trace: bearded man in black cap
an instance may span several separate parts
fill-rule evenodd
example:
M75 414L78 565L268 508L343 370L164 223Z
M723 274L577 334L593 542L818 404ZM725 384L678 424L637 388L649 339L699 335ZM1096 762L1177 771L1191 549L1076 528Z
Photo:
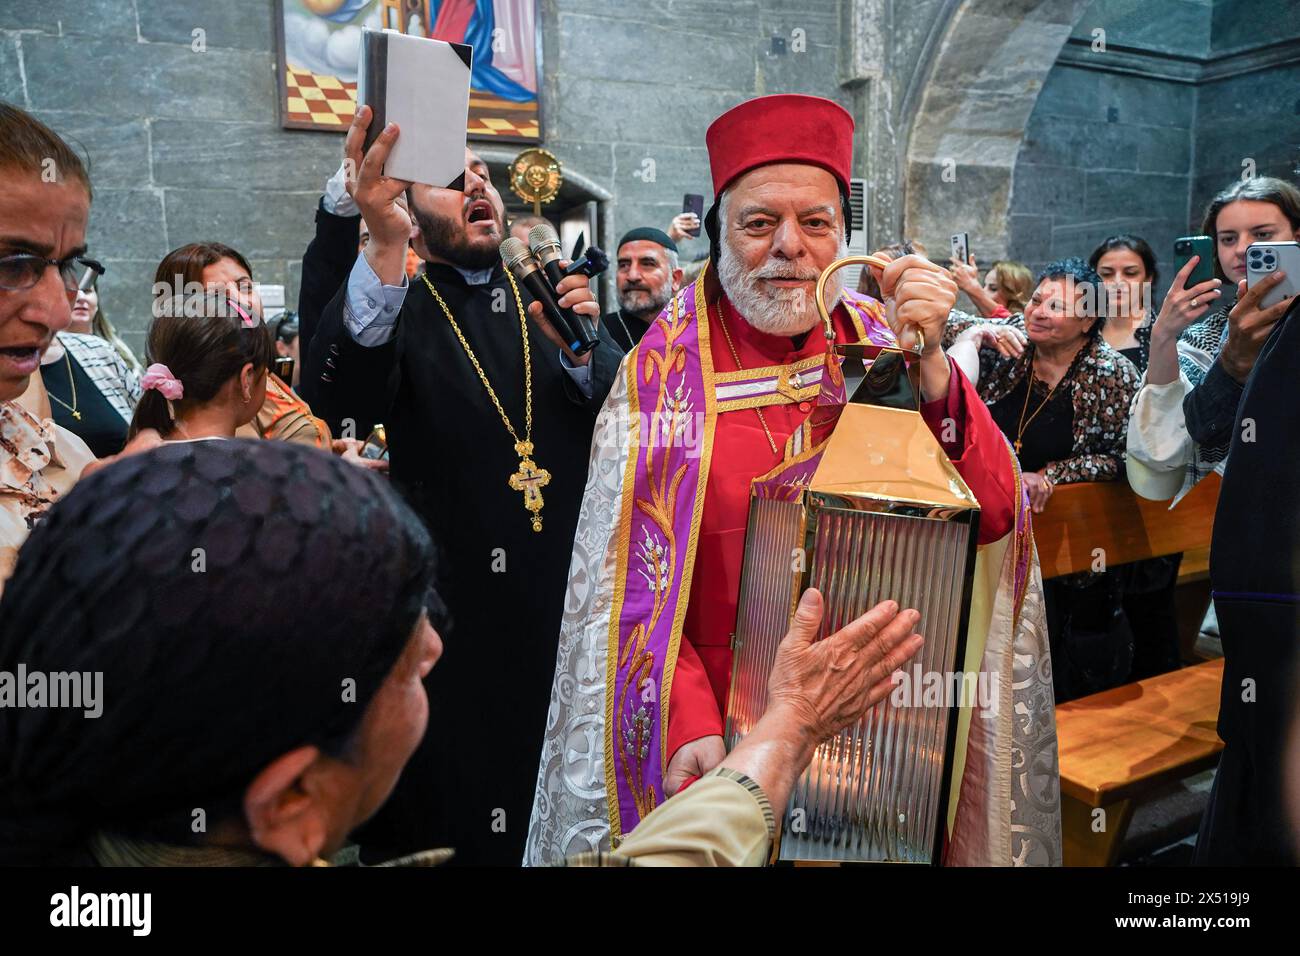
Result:
M680 286L683 273L679 266L677 245L665 232L652 227L641 227L630 231L623 236L617 247L617 289L620 309L604 317L602 323L621 348L631 351Z

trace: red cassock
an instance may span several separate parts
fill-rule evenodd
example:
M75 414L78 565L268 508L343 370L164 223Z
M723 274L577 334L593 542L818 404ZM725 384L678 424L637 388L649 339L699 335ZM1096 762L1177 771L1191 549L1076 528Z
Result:
M734 630L752 479L773 469L783 456L773 453L757 411L751 407L718 414L689 602L671 690L667 753L670 757L684 744L709 735L721 735L732 666L731 636ZM979 544L999 539L1012 529L1015 481L1004 437L967 379L953 365L947 396L922 405L922 416L981 505ZM827 344L820 328L813 329L800 349L795 349L790 338L763 333L741 318L725 296L709 307L711 353L716 372L738 370L720 320L720 309L743 368L751 369L788 364L824 353ZM778 450L815 409L813 401L765 406L761 411ZM843 305L833 312L838 342L857 342L859 336ZM957 422L954 441L943 442L944 420ZM812 442L820 442L830 432L814 429Z

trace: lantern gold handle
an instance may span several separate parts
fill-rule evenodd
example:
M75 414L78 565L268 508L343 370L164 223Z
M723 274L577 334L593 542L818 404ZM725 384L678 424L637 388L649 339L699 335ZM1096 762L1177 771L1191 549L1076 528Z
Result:
M883 270L889 265L889 260L869 255L850 255L832 262L819 276L815 292L818 309L828 341L834 341L834 329L831 317L824 300L824 290L829 277L841 268L852 265L864 265ZM924 336L920 327L913 325L917 341L917 354L924 350Z

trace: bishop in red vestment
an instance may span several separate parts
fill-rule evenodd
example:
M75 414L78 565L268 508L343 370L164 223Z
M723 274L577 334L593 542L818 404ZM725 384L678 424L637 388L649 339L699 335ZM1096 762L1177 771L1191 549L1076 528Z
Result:
M837 103L811 96L779 95L750 100L717 119L706 132L716 200L705 221L713 248L710 267L693 289L683 290L628 357L598 425L583 512L576 539L570 591L525 861L540 863L580 849L616 843L653 806L717 765L724 758L723 730L751 482L830 434L818 422L816 395L829 348L814 298L817 278L846 252L853 121ZM836 342L889 341L894 336L922 335L922 416L981 505L979 544L1006 539L1014 530L1023 491L1005 439L974 390L939 345L957 288L946 272L918 255L893 260L879 277L884 303L842 290L838 273L827 286ZM664 421L691 414L703 421L703 465L642 448L655 377L665 378L648 434L661 434ZM654 603L635 605L645 581L654 593ZM658 526L636 525L641 513L655 516ZM701 380L714 395L711 403L697 394ZM662 515L673 510L684 517L677 525ZM634 419L621 433L612 421Z

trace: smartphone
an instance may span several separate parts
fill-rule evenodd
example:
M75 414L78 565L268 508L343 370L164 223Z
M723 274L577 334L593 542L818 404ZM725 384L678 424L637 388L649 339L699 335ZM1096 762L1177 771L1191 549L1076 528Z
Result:
M969 238L966 232L951 235L951 247L953 257L962 264L969 264Z
M1214 243L1211 237L1203 235L1179 237L1174 242L1175 273L1181 270L1193 256L1199 256L1199 261L1185 283L1184 289L1214 279Z
M1248 288L1252 287L1267 276L1280 270L1286 273L1284 280L1264 296L1259 303L1262 308L1267 308L1300 293L1300 243L1293 241L1253 243L1248 247L1246 261L1247 274L1246 279Z
M272 364L271 372L281 379L285 384L291 386L294 369L294 362L293 358L286 356L276 356Z
M682 209L682 213L694 213L702 224L704 215L704 197L699 194L685 194ZM697 227L693 230L688 230L688 234L694 237L699 237L701 228Z
M359 454L363 458L377 460L388 460L388 449L384 425L376 424L374 428L363 444Z
M78 292L87 292L94 286L97 275L94 269L87 267L84 272L78 284Z

